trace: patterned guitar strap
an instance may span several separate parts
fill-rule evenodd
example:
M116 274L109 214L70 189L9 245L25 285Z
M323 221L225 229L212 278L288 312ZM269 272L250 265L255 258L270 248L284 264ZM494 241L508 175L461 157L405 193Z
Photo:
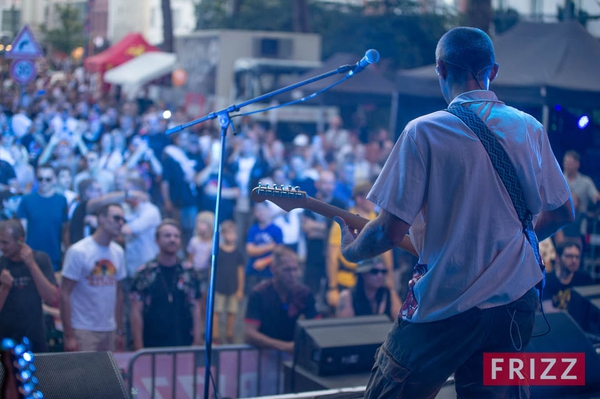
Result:
M488 154L496 171L500 177L504 185L510 196L518 216L522 224L524 233L533 250L535 257L542 272L543 278L536 286L541 296L542 291L545 285L546 275L546 270L539 249L539 243L532 224L532 215L526 206L524 193L514 166L511 162L505 150L481 118L468 108L459 105L455 105L446 109L446 111L454 115L460 119L477 135Z

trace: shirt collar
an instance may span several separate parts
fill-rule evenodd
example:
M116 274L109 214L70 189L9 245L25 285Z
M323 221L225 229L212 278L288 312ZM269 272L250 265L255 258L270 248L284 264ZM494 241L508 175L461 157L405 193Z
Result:
M464 92L453 99L449 106L465 104L465 103L482 102L494 102L504 104L503 102L499 100L494 92L489 90L474 90L472 91Z

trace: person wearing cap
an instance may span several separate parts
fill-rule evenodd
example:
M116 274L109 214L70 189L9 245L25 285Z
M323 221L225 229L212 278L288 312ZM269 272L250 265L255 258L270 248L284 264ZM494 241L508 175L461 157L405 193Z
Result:
M457 396L463 398L528 398L530 393L527 383L509 386L484 385L483 353L488 352L521 352L526 349L532 336L536 308L540 307L536 286L544 280L543 268L536 249L538 240L546 239L575 218L569 189L542 125L530 115L504 104L489 88L499 69L490 37L481 30L467 26L450 29L439 41L436 48L436 70L442 94L451 112L437 111L410 121L400 136L367 198L383 210L358 233L350 230L342 219L336 218L342 229L342 253L346 259L356 262L376 256L405 241L407 231L419 259L399 316L378 353L365 393L364 398L434 398L453 373ZM532 223L519 217L511 198L516 195L514 187L506 188L501 176L508 180L514 174L522 187L523 206L518 206L522 214L531 213ZM489 149L492 154L506 153L508 161L496 167L483 143L498 142ZM483 123L481 137L455 114L465 115L465 120Z
M344 258L341 252L341 247L342 239L339 225L333 224L330 229L327 252L327 268L328 290L326 297L328 305L335 309L338 305L339 298L341 290L352 288L356 285L357 281L356 263L350 262ZM349 211L362 217L371 220L377 216L374 210L374 204L365 198L372 187L371 183L367 181L363 181L358 183L354 186L352 196L356 206L352 208ZM388 251L381 256L387 271L386 273L385 284L389 289L394 289L394 285L392 276L393 268L393 259L392 252Z
M380 315L384 314L393 320L397 315L401 306L401 301L396 291L387 287L385 283L389 270L386 266L383 258L379 256L373 259L369 259L358 263L356 270L357 278L357 283L353 288L344 290L340 293L339 300L336 310L336 317L348 317L374 315Z

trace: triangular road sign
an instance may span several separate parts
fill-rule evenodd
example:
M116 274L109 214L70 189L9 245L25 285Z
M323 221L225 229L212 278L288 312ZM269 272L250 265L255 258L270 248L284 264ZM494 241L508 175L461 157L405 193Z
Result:
M42 57L44 53L28 25L24 25L11 44L12 47L10 52L5 52L5 57L8 58L33 59Z

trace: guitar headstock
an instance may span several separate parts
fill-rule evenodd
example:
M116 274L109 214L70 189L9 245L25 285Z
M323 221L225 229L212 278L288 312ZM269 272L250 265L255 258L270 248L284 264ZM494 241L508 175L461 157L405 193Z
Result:
M34 357L30 349L30 343L28 338L24 338L20 344L9 338L5 338L0 341L0 354L4 368L4 379L2 389L5 399L43 399L43 395L37 388L38 380L35 374L36 369L33 363Z
M290 211L297 208L305 208L306 203L308 196L306 192L299 190L299 187L288 186L286 189L283 185L279 187L275 185L271 188L269 185L263 186L260 182L258 186L251 191L251 199L256 202L262 202L268 200L274 203L284 210L289 212Z

